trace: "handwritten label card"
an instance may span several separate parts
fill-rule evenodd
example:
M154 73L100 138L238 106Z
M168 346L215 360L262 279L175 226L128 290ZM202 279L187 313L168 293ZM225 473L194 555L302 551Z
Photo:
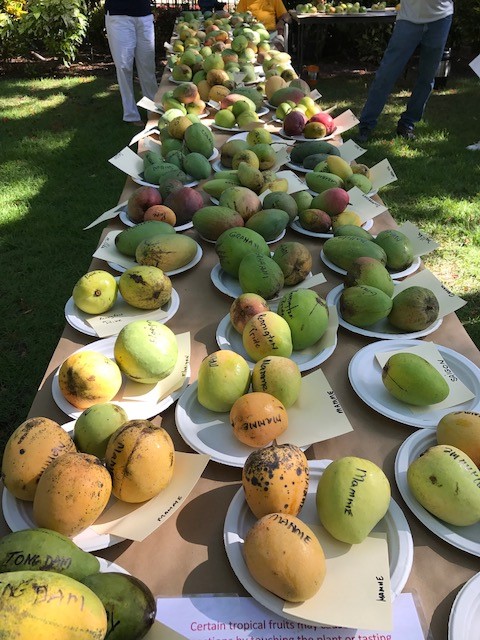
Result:
M310 92L310 97L315 101L321 98L322 96L323 95L319 93L317 89L314 89L314 90Z
M115 335L127 324L137 319L148 320L154 320L160 323L168 314L161 309L150 310L150 311L133 307L124 300L119 294L113 307L107 312L101 315L91 316L84 314L85 320L94 330L99 338L103 338Z
M353 431L352 426L322 370L319 369L302 377L302 383L300 395L296 402L288 409L289 425L287 429L277 440L279 444L290 443L302 447L308 446L316 442L321 442ZM336 339L336 332L332 331L329 336L325 336L327 342L333 334ZM332 326L336 321L332 314Z
M363 223L386 211L387 207L364 194L358 187L354 187L348 191L349 197L349 204L348 208L358 214L362 222Z
M84 228L83 230L87 230L100 223L114 218L123 210L125 210L126 204L127 206L127 201L123 201L123 202L119 204L105 212L95 220Z
M137 102L137 106L139 106L149 111L155 112L159 114L163 114L163 109L162 109L152 100L144 96Z
M108 233L103 240L93 255L93 257L116 264L126 269L137 266L137 263L134 259L124 255L117 250L115 244L115 238L121 231L116 230Z
M435 276L431 271L425 269L396 284L394 294L394 298L401 291L410 287L415 286L424 287L433 291L439 302L439 318L442 318L448 314L454 312L465 305L466 301L457 296L447 289Z
M350 163L355 160L362 155L366 153L366 149L364 149L351 139L350 139L338 147L340 154L341 158Z
M340 626L307 625L289 620L266 609L251 597L233 597L205 595L173 598L157 598L157 619L168 625L163 640L179 640L184 637L193 640L205 640L207 636L229 640L274 640L359 640L421 640L425 638L413 598L411 593L400 593L392 604L393 626L391 633L383 634L379 627L369 630L357 628L353 631ZM171 628L182 635L170 635ZM147 636L145 640L156 640Z
M398 230L405 234L411 241L413 248L413 255L416 257L429 253L440 246L435 240L422 231L415 225L407 220L400 226Z
M372 183L373 189L377 190L393 182L397 181L397 177L395 173L388 160L389 159L385 159L370 168L370 179Z
M391 355L395 353L413 353L427 360L444 378L447 382L449 387L449 394L445 400L436 404L427 406L417 406L404 404L414 414L426 414L434 410L449 408L475 398L475 394L470 391L451 369L444 357L439 351L436 345L432 342L425 341L421 345L380 353L376 353L375 356L382 369Z
M108 161L123 172L130 176L140 179L140 175L143 171L143 159L128 147L125 147L113 157L108 160Z
M281 143L274 143L271 145L276 154L275 165L270 169L275 172L276 172L285 164L290 161L290 151L288 146Z
M309 524L322 545L326 559L326 574L324 582L317 594L305 602L297 604L285 603L283 612L309 619L313 622L350 628L379 629L389 632L393 627L388 550L386 533L372 533L362 543L350 545L335 540L319 525Z
M309 189L305 182L300 179L293 171L289 170L285 170L283 171L277 172L277 178L281 179L284 178L288 181L288 188L287 193L294 193L299 191Z
M133 541L142 541L162 524L182 506L203 472L210 458L206 455L175 452L174 472L170 484L160 493L146 502L138 504L128 503L118 500L100 516L92 528L97 534L107 534L119 536Z
M472 69L476 75L480 77L480 55L477 56L477 57L472 60L469 64L469 65Z
M350 129L357 125L360 122L351 110L347 110L335 118L334 117L334 122L336 127L335 131L335 135L340 135Z

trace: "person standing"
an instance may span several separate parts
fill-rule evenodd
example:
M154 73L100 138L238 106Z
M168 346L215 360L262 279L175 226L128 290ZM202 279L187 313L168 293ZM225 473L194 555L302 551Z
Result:
M420 55L418 76L405 110L401 115L396 130L397 135L409 139L415 139L414 125L421 120L426 104L434 86L435 74L442 57L452 21L454 8L452 0L401 0L400 7L394 29L374 79L370 87L366 101L359 118L359 133L356 137L357 141L363 143L369 139L394 85L416 48L420 45Z
M280 50L284 50L284 38L285 24L291 21L290 15L281 0L239 0L234 11L242 13L250 11L257 20L262 23L271 34L271 41L274 46Z
M158 87L155 65L155 41L153 15L151 9L150 0L105 0L105 23L109 46L115 66L123 108L123 120L139 126L144 126L136 104L133 81L133 68L135 64L143 95L153 100Z

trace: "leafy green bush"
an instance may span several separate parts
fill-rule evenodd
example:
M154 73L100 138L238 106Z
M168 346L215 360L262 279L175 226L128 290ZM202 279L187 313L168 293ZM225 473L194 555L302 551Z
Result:
M82 42L87 29L86 6L84 0L0 0L0 46L5 57L16 55L24 55L33 49L51 55L60 57L65 64L72 62L75 58L79 46Z
M474 56L478 51L478 44L480 41L480 0L456 0L454 17L451 32L451 39L454 47L466 47L472 49Z

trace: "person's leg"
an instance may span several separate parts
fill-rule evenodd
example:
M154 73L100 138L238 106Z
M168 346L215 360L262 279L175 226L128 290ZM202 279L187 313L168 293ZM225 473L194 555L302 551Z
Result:
M405 112L401 115L398 126L413 129L415 123L420 121L423 115L426 104L434 86L435 78L435 74L442 57L452 20L452 15L440 20L425 24L421 44L419 68L418 77L409 100Z
M134 18L127 16L106 15L105 21L108 41L111 53L115 66L123 108L123 120L129 122L135 122L140 120L140 115L135 101L133 85L133 66L135 47L135 31Z
M386 50L369 90L366 102L360 115L360 130L372 130L375 126L396 81L421 40L424 25L418 25L405 20L401 20L396 23Z
M158 86L156 78L155 55L155 41L153 15L136 18L136 25L137 33L135 55L135 63L142 91L144 96L152 100L154 99Z

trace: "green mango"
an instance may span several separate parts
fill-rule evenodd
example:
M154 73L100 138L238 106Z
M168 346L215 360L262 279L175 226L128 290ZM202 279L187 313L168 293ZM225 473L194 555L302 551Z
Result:
M245 227L253 230L260 234L267 242L275 240L286 228L290 220L288 213L280 209L263 209L252 215L245 223Z
M394 291L394 282L388 270L377 259L366 257L362 257L353 261L351 267L346 274L344 282L346 288L359 285L365 285L377 288L391 298Z
M284 276L281 268L271 257L258 253L249 253L241 261L239 267L238 276L241 288L243 293L255 293L261 296L266 300L274 299L283 287L284 283Z
M382 369L382 380L385 387L394 397L403 402L417 406L426 406L438 403L446 399L449 394L449 386L446 380L438 370L429 362L417 354L405 352L392 354Z
M161 234L159 233L171 234L176 232L173 226L165 222L154 220L150 220L138 224L133 227L129 227L121 231L115 238L115 246L119 252L127 256L134 257L138 244L145 239Z
M270 250L263 236L256 231L245 227L234 227L224 231L218 238L215 245L215 251L219 259L221 268L227 273L236 278L238 277L239 266L244 256L252 252L257 252L267 256L270 256Z
M374 242L384 249L387 256L387 261L386 266L392 270L401 271L412 265L414 259L412 243L408 237L398 230L394 229L380 231L374 239Z
M315 291L308 289L299 289L285 294L280 301L277 311L278 315L284 318L290 327L292 337L292 341L294 350L300 350L308 348L318 342L324 334L328 327L329 317L328 307L324 299L319 296Z
M389 320L392 325L404 331L419 331L425 329L438 319L439 311L439 303L435 294L428 288L417 286L413 286L400 291L393 299L393 304L392 309L389 315Z
M386 255L382 248L370 240L362 237L350 236L343 236L339 235L327 239L323 247L324 254L330 261L339 267L348 271L351 267L353 261L360 257L365 256L374 258L378 260L384 265L386 264Z
M305 159L309 156L317 154L325 154L329 155L331 154L340 156L340 152L336 146L327 141L317 140L313 140L295 144L292 149L290 155L291 161L295 164L302 165Z
M387 317L392 307L392 298L379 289L372 286L362 285L346 287L342 292L340 298L340 312L343 319L352 325L359 327L367 327Z

